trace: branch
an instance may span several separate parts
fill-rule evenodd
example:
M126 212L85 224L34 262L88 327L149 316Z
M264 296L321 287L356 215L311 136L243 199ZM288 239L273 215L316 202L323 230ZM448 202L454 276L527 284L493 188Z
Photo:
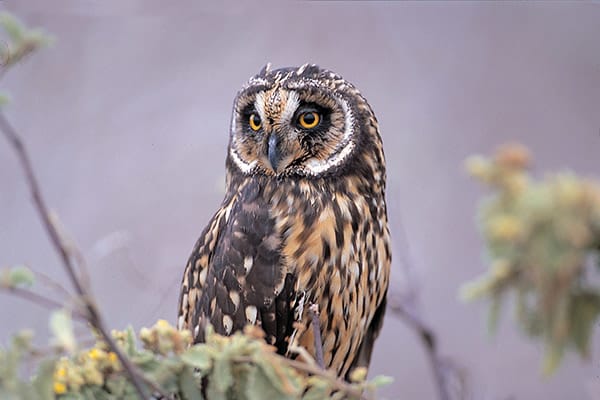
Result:
M72 259L69 254L68 247L64 242L53 221L49 210L43 197L28 154L21 138L2 113L0 113L0 129L8 140L16 154L26 177L26 181L32 195L35 207L46 231L56 251L60 257L63 265L77 294L84 304L86 318L100 333L106 343L117 356L141 399L147 398L145 389L142 382L143 376L134 366L119 348L105 327L104 323L91 295L85 288L76 272Z
M397 297L393 297L388 300L388 309L395 314L402 318L419 336L428 356L429 361L434 377L440 400L450 400L450 396L447 385L443 363L438 352L436 336L433 330L423 321L414 308L411 308Z
M7 287L0 287L0 290L5 290L10 293L18 297L22 298L46 308L50 309L61 308L65 308L65 305L57 301L20 287L11 286ZM70 309L69 311L76 320L87 322L88 320L87 315L83 314L75 309Z
M311 304L309 308L309 312L311 317L312 323L311 323L313 331L314 342L315 352L315 357L317 364L321 369L325 369L322 341L321 335L320 322L320 315L319 308L317 304Z
M439 400L451 400L450 392L448 387L447 372L439 352L437 344L436 335L432 328L428 326L420 315L416 305L418 301L419 291L419 287L414 276L414 270L412 261L410 257L410 251L406 233L401 223L398 228L400 240L403 246L400 252L405 275L408 282L408 286L406 296L403 296L390 290L388 294L388 310L406 322L415 332L419 337L423 345L428 356L430 367L432 371L438 394Z

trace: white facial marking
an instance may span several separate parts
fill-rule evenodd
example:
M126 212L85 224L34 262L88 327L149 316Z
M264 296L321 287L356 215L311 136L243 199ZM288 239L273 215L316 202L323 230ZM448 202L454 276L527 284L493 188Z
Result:
M347 101L338 98L338 101L342 107L345 117L345 126L344 135L342 139L342 147L340 151L324 161L313 159L310 160L305 164L309 172L315 175L320 174L338 165L346 158L350 155L355 146L353 141L351 140L354 133L354 117Z
M234 162L243 173L249 173L256 165L257 161L255 160L249 163L246 162L241 159L238 155L236 151L233 146L230 150L230 154Z
M281 123L290 122L294 114L300 103L299 95L294 91L288 91L288 97L286 102L285 107L281 115Z
M255 109L258 113L262 121L266 120L265 111L266 94L263 90L256 95L256 96L254 104L255 108Z

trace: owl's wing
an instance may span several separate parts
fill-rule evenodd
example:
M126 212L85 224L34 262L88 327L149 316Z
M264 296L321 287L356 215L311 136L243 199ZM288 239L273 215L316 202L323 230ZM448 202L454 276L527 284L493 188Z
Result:
M293 329L296 277L284 270L281 252L281 239L275 229L275 223L259 193L263 189L258 185L243 186L231 201L225 202L222 208L215 216L197 243L186 267L180 299L180 319L182 327L193 330L195 343L204 341L204 331L207 324L211 324L217 333L228 335L243 328L247 324L255 324L263 328L267 342L276 346L280 353L285 353L289 337Z
M358 350L358 353L348 371L350 375L354 369L358 367L369 367L374 344L381 331L383 325L383 321L386 309L386 304L387 292L383 297L383 299L376 311ZM350 380L349 374L345 379Z
M199 301L205 289L208 271L219 233L223 228L226 219L225 214L228 207L222 207L213 217L200 236L195 245L186 265L183 276L179 298L178 309L178 329L188 329L194 331L195 327L203 332L204 328L199 326ZM195 337L198 332L194 332Z

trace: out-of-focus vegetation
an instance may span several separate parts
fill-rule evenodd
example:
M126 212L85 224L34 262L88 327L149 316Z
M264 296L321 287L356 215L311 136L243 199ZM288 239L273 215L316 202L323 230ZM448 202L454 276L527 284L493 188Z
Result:
M137 337L132 329L111 332L119 346L143 375L150 392L166 394L166 398L189 399L237 399L260 400L265 399L314 400L327 398L348 399L373 398L377 387L389 382L388 378L378 377L367 383L365 369L359 369L354 373L355 383L344 383L314 364L287 359L275 353L275 348L265 343L260 328L250 327L229 337L225 337L209 332L206 343L191 346L192 337L190 331L179 331L164 320L159 320L153 327L141 329ZM52 312L50 324L54 334L52 349L42 352L31 345L32 332L23 332L15 335L10 346L0 349L0 398L42 400L139 399L135 389L124 372L115 353L99 338L92 347L80 347L75 340L72 321L64 310ZM24 270L20 268L16 271L4 270L3 275L13 277L2 284L19 286L30 283L19 276ZM31 360L36 360L37 370L33 377L21 378L22 369Z
M527 149L518 145L509 145L499 149L492 158L475 156L468 159L466 165L471 175L492 189L492 194L482 201L479 212L479 223L484 240L490 267L487 274L463 287L462 294L465 299L487 298L491 300L490 329L495 327L501 304L510 293L514 293L516 312L519 324L528 335L543 340L545 346L544 373L552 373L559 364L566 350L573 347L582 357L589 357L592 332L600 310L600 287L591 280L593 259L597 262L600 243L600 184L568 172L549 174L538 180L532 179L528 172L530 157Z

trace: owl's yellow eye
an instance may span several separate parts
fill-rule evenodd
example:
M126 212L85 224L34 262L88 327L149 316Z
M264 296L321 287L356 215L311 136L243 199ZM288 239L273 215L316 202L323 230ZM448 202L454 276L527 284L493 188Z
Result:
M258 131L261 127L261 120L259 116L255 114L251 114L249 118L249 124L252 130L254 131Z
M298 120L301 127L305 129L310 129L315 127L319 124L320 120L320 116L317 112L311 111L310 112L306 112L300 115L299 120Z

